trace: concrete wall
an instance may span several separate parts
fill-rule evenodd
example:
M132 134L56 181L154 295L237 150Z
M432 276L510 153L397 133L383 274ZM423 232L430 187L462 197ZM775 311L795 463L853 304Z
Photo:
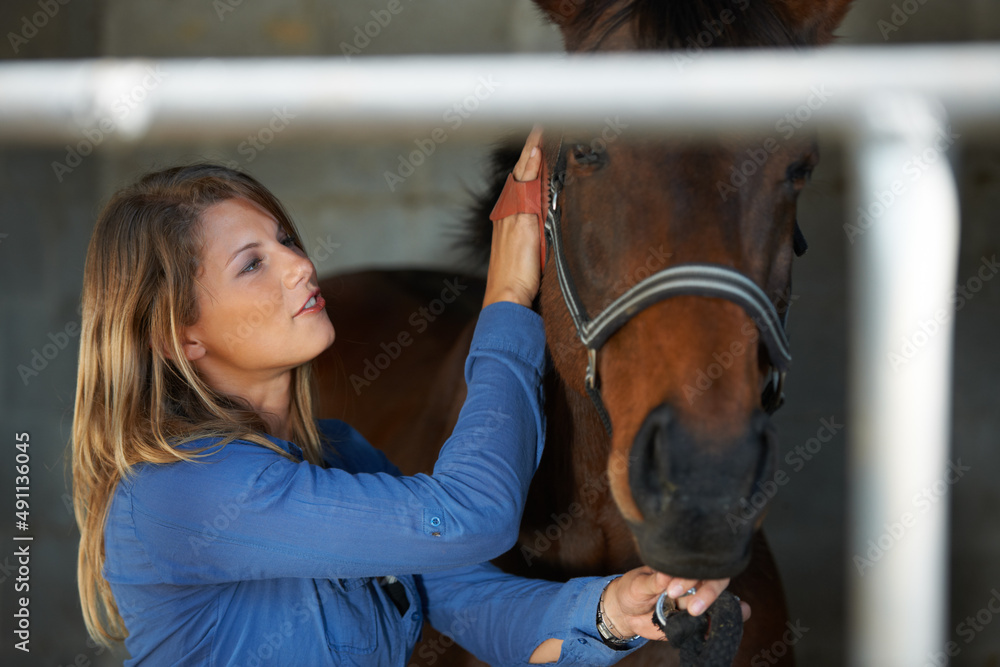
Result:
M4 664L56 665L117 664L121 659L102 654L87 642L80 618L74 577L77 534L68 506L68 444L76 369L75 330L83 257L96 211L113 189L153 167L204 158L232 161L267 183L292 210L312 251L321 250L320 272L335 273L363 266L453 266L447 235L467 200L466 187L477 187L488 146L464 138L460 126L406 182L390 190L383 175L414 147L409 142L317 147L285 142L279 133L263 150L250 152L245 145L184 145L161 149L99 150L60 178L51 165L65 160L66 149L0 149L0 355L0 430L8 440L8 453L0 458L2 498L12 499L13 432L29 431L32 445L32 655L13 652L10 631L13 592L12 547L0 551L0 591ZM767 525L786 583L793 618L810 629L796 647L802 665L836 665L844 663L844 588L857 575L845 542L845 446L851 427L845 416L845 262L850 245L843 230L845 178L841 149L823 140L823 162L801 200L800 219L812 249L797 265L790 333L797 357L787 404L776 418L785 452L805 444L830 417L846 427L800 467L785 464L791 480L775 497ZM263 3L217 0L67 2L54 16L37 20L38 0L8 0L0 6L1 57L11 59L109 56L208 57L268 55L340 55L386 1L285 0ZM1000 661L1000 619L971 635L966 616L994 619L986 604L1000 585L1000 494L994 481L1000 464L997 382L1000 354L994 344L1000 311L1000 281L988 279L956 315L954 458L971 468L953 488L951 636L961 650L953 665L994 665ZM530 2L403 0L403 9L366 44L358 40L356 57L426 53L501 53L560 50L558 34L539 20ZM913 0L896 4L887 0L859 0L840 31L843 43L900 44L910 42L997 39L1000 35L1000 3L990 0ZM956 282L965 285L1000 248L1000 146L972 137L961 137L953 150L962 195L963 225L960 267ZM24 21L45 25L32 32ZM38 374L23 373L34 361Z

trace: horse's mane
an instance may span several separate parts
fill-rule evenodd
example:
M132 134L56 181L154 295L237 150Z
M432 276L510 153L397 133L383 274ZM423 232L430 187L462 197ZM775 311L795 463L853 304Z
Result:
M473 201L469 207L464 221L457 231L455 247L459 249L464 258L475 266L485 267L489 259L492 242L493 223L489 219L489 215L500 195L508 173L510 173L518 160L526 136L510 137L498 144L490 156L485 177L487 187L479 192L469 191Z
M578 12L561 26L564 35L599 35L590 50L598 50L604 38L624 23L631 22L634 27L637 50L653 50L752 47L799 47L807 41L793 34L768 2L761 0L699 0L691 2L679 2L667 0L632 0L615 9L622 0L591 0L584 3ZM488 216L499 196L507 175L516 163L525 137L512 137L498 145L491 155L485 176L488 186L480 193L471 192L473 200L463 224L457 233L455 245L466 259L476 266L484 266L488 261L492 238L492 225ZM699 34L707 31L712 38L707 47L698 42ZM727 9L736 17L727 24L720 20Z

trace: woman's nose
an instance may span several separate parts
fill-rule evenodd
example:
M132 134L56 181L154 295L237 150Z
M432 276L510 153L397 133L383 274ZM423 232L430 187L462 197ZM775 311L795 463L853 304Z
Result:
M304 251L296 248L288 248L287 253L287 264L284 275L285 283L285 288L291 289L297 286L301 281L310 279L314 271L314 266L309 258L305 256Z

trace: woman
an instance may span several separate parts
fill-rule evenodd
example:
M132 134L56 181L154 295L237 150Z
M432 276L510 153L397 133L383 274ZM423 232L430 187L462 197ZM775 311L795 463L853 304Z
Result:
M544 432L540 383L544 361L544 335L539 316L529 309L541 279L535 217L515 214L496 222L484 304L465 367L468 396L453 434L443 447L433 475L404 476L347 423L312 418L310 362L335 340L314 269L287 214L271 193L249 176L221 167L199 164L153 173L115 195L100 215L89 248L84 278L81 347L74 425L74 502L81 533L78 585L90 634L106 643L124 640L133 664L322 664L405 665L426 619L491 664L610 664L649 638L663 638L649 620L659 592L694 586L641 567L618 578L584 578L561 584L512 577L485 563L513 545L530 478L540 457ZM513 175L519 180L533 180L539 171L538 131L532 133ZM713 581L679 604L699 613L729 582Z

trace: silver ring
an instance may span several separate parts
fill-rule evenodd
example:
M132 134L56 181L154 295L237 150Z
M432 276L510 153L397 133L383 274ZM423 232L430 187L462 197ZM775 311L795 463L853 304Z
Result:
M654 613L654 617L657 625L663 632L667 619L680 611L669 597L665 590L659 597L657 601Z
M685 597L694 595L698 592L697 591L696 587L690 587L684 594L678 597Z

